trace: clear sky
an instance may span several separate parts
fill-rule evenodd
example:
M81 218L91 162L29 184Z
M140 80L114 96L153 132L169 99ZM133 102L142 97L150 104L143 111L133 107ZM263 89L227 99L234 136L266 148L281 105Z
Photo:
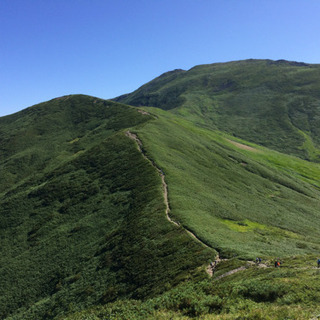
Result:
M178 68L188 69L196 65L252 58L282 59L320 64L320 0L314 0L0 0L0 116L16 112L34 104L67 94L82 93L107 99L130 92L164 72Z

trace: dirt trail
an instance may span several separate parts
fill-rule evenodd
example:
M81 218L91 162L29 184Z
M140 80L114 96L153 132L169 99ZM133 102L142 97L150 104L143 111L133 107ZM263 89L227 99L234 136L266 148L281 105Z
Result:
M145 159L150 162L155 169L156 169L160 176L162 181L163 193L164 201L166 206L166 210L165 211L167 220L171 223L178 227L182 227L189 235L204 246L208 248L210 248L209 246L202 241L192 232L186 228L181 226L179 222L173 220L170 216L170 209L168 197L168 188L167 184L165 180L165 175L161 169L151 160L146 156L142 148L143 145L141 141L136 134L132 133L129 130L125 132L126 136L133 140L137 143L138 149Z
M267 268L275 268L274 265L269 265L262 263L261 263L257 265L255 262L251 261L247 261L247 265L246 266L242 266L238 268L231 270L221 275L214 279L213 280L214 282L220 280L220 279L233 274L240 271L247 269L248 267ZM291 267L293 268L287 267L279 267L278 270L285 268L285 269L298 270L316 270L319 268L317 267ZM206 271L212 277L214 272L214 268L213 270L210 266L208 266ZM229 260L227 259L222 259L225 260Z
M233 274L240 271L244 270L248 267L245 266L242 266L242 267L237 268L225 273L226 274L223 274L214 279L213 281L217 281L220 280L220 279Z
M229 142L239 148L242 149L254 152L261 152L261 151L253 147L251 147L247 145L242 144L229 139L225 139Z

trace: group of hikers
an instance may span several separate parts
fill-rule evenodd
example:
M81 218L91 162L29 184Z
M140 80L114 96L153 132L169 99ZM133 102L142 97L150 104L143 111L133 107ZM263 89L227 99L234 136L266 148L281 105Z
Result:
M279 258L275 260L274 265L275 268L279 268L280 267L282 263ZM256 259L256 263L257 265L261 263L262 259L261 261L261 258L257 257ZM320 258L317 259L317 265L319 269L320 267Z
M276 259L274 263L275 268L276 267L280 267L280 266L282 262L281 263L280 259ZM261 264L262 260L260 257L257 257L255 261L256 262L256 266L257 265Z
M279 258L275 260L274 265L275 268L280 267L280 266L282 263ZM256 264L259 265L262 261L263 260L259 257L257 257L256 260Z

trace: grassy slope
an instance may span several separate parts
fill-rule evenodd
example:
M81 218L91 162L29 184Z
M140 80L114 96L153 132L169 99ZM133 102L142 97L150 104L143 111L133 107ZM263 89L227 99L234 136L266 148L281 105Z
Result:
M215 247L225 256L239 256L220 263L215 273L214 278L238 267L247 265L246 259L253 259L257 256L263 256L263 262L268 268L249 267L245 270L226 277L215 282L211 278L200 281L188 280L156 297L145 301L127 300L119 301L96 308L90 309L61 318L67 320L103 319L111 316L115 319L185 319L196 318L209 320L236 319L291 319L299 320L312 318L320 313L319 305L320 297L318 293L319 279L319 272L316 267L317 256L320 247L318 231L319 183L320 165L283 154L216 132L200 128L185 120L158 109L146 108L158 118L135 130L143 142L145 151L165 173L169 188L169 199L172 210L171 215L207 243ZM253 150L244 150L233 144L229 140L250 146ZM282 263L280 270L273 267L274 260L279 256Z
M197 66L187 71L180 70L167 73L153 80L132 93L118 98L119 101L138 106L143 105L169 109L174 113L182 115L193 122L210 129L217 129L258 144L314 161L319 161L320 129L319 114L320 96L319 89L320 69L319 65L300 64L283 61L259 60L247 60L227 63Z
M151 118L130 107L83 96L71 96L30 108L18 114L0 119L2 145L5 155L2 159L2 184L0 224L1 228L0 283L0 317L11 319L50 319L58 315L121 298L146 298L160 293L186 278L204 274L202 266L212 253L190 239L183 230L169 223L164 214L165 207L162 192L161 180L153 166L142 157L133 141L126 137L122 131L127 127L141 125Z
M192 279L197 269L210 255L183 231L168 223L165 218L160 180L153 167L140 156L134 143L116 131L133 126L131 130L137 132L149 157L166 173L172 217L226 257L237 255L242 259L253 258L258 255L268 259L275 256L286 256L310 253L310 262L315 260L315 254L320 249L318 225L319 191L319 165L253 145L259 152L245 151L233 145L227 139L249 144L213 130L223 124L222 130L232 132L236 128L242 129L236 134L255 142L254 137L259 137L261 145L269 142L275 150L286 145L285 152L309 157L317 161L316 122L317 110L308 108L317 104L316 87L312 78L307 84L307 76L318 74L317 67L300 66L293 70L290 65L274 64L272 68L285 67L294 79L301 79L294 86L298 94L291 97L294 102L290 112L290 123L286 127L281 116L288 108L288 95L274 96L274 90L279 91L283 82L272 74L267 82L248 74L248 83L243 83L248 92L240 99L233 93L243 81L243 65L234 62L227 73L221 69L221 77L217 77L220 66L214 64L214 78L207 74L208 66L197 67L187 73L180 70L164 75L155 90L161 90L152 97L163 106L170 102L169 108L179 107L169 112L149 108L158 118L140 125L149 118L127 107L101 102L101 113L107 105L115 107L107 117L113 121L100 123L101 115L90 121L95 112L87 114L87 107L98 103L90 97L79 114L80 124L72 122L72 131L67 134L56 130L62 118L56 110L55 122L51 123L52 115L48 114L46 124L39 123L30 132L19 118L2 118L0 133L2 151L5 155L3 180L1 224L6 232L1 238L4 256L1 265L3 293L1 303L5 314L20 307L18 318L29 319L54 316L118 298L147 298L176 285L182 279ZM226 287L214 286L205 280L198 285L193 281L189 281L163 295L145 302L126 300L102 307L100 318L121 312L119 318L152 317L167 318L210 313L233 313L243 317L250 312L252 317L264 319L269 310L276 319L277 311L298 314L300 304L306 317L313 314L311 300L318 301L318 296L311 294L316 287L316 274L305 271L300 273L302 280L295 283L294 290L302 291L299 297L294 297L295 292L286 287L286 295L279 289L279 285L288 281L290 274L283 273L273 282L276 274L267 269L233 276L223 281ZM253 110L243 108L247 99L253 92L251 87L255 82L259 88L252 101L260 101L251 121L259 121L251 127L246 126ZM100 308L74 315L75 319L87 319L91 313L93 320ZM238 69L238 83L224 82L235 69ZM48 146L44 136L51 131L55 133L52 146ZM215 91L209 96L203 95L203 82L211 90L216 83ZM255 287L265 287L267 293L247 294ZM256 63L261 63L260 75L266 62L248 62L256 73ZM178 89L185 74L193 77L185 79L185 91ZM228 269L242 261L230 260L224 268ZM22 286L12 282L13 274L21 280ZM162 87L168 79L177 85ZM283 104L279 115L270 106L278 107ZM118 109L124 108L126 112L111 116ZM260 86L267 86L267 94L260 95L262 90ZM137 181L128 186L128 175ZM43 277L39 277L38 266L42 266ZM303 100L309 91L312 101ZM35 109L26 116L31 121ZM197 83L199 90L188 90ZM9 121L16 121L12 132ZM260 133L269 129L264 139ZM266 107L270 111L268 117L264 112ZM305 121L306 110L311 112ZM53 102L63 109L58 100ZM290 273L297 278L298 273Z
M181 118L159 109L151 109L158 118L137 131L149 155L165 172L169 188L169 198L172 211L171 215L211 246L219 250L223 256L239 255L244 258L253 258L257 255L286 255L310 252L316 252L320 249L318 217L318 210L320 203L319 181L320 166L297 158L256 146L256 152L243 150L230 143L226 138L235 139L214 131L200 128Z

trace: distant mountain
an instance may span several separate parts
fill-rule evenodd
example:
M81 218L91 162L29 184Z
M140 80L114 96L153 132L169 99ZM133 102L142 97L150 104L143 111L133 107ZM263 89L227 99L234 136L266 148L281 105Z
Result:
M136 106L151 106L167 110L183 116L208 128L220 130L241 138L284 152L310 160L319 162L320 158L320 65L309 64L280 60L276 61L268 60L245 60L231 62L197 66L187 71L177 70L166 73L144 85L132 93L114 99L117 101Z

